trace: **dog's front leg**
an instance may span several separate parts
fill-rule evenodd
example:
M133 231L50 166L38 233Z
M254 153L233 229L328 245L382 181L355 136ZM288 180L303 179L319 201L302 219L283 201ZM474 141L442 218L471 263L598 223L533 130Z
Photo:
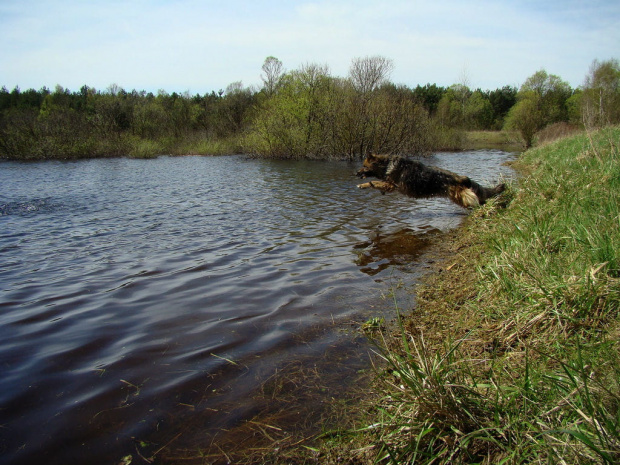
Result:
M394 190L396 186L394 184L384 181L371 181L366 183L360 184L357 187L361 189L372 188L380 190L383 195L387 192L390 192Z

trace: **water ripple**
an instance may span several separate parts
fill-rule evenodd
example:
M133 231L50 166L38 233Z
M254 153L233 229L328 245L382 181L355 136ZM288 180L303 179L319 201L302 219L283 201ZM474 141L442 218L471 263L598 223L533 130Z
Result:
M392 304L381 297L387 281L401 279L416 271L416 259L427 244L426 236L457 226L467 213L444 199L415 200L356 189L355 164L247 160L242 157L164 157L150 161L123 159L35 163L0 163L0 257L0 425L0 464L26 463L45 456L47 463L116 463L120 457L136 452L131 437L147 440L154 434L170 438L196 414L196 432L230 426L252 412L251 393L273 376L282 362L325 353L343 334L338 329L339 322L365 319L364 309L373 307L376 312L390 312ZM436 156L434 162L482 181L495 181L509 155L499 152L474 152L466 154Z

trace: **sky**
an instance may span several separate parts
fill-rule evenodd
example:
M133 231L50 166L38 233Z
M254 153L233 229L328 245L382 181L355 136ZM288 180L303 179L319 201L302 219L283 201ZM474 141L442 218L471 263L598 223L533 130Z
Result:
M353 59L378 55L393 60L392 82L412 87L429 83L446 86L458 83L485 90L492 90L508 85L519 87L529 76L542 69L565 80L574 88L581 86L593 60L620 59L620 0L429 0L318 0L314 1L278 0L124 0L0 0L0 87L27 89L55 88L56 84L75 92L85 85L103 91L113 84L127 90L203 93L225 89L229 84L241 81L243 86L260 88L263 62L269 55L278 58L287 72L308 64L326 65L332 76L346 77Z

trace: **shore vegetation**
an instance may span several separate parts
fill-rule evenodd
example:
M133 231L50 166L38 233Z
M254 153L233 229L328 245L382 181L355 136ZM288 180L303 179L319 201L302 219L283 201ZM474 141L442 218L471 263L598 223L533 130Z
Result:
M376 336L379 357L378 399L373 399L372 425L361 429L377 463L524 463L611 464L620 462L620 185L620 128L615 126L564 138L524 153L516 164L523 177L501 198L478 210L444 248L445 256L435 273L418 289L416 309L398 316L396 330ZM361 464L368 455L368 447L353 449Z
M0 88L0 158L27 160L126 156L145 158L161 155L216 155L242 153L267 158L359 159L371 152L407 155L422 155L441 150L459 150L474 147L481 134L497 133L494 138L502 141L499 148L516 145L529 147L536 143L540 132L551 125L563 124L578 128L620 123L620 67L618 60L594 61L582 87L574 90L558 76L539 70L519 87L506 86L493 90L471 89L466 81L446 87L429 84L412 87L394 83L389 79L395 63L386 57L372 56L353 59L346 77L333 76L327 66L310 63L288 72L281 61L271 56L264 61L261 74L262 88L245 87L242 82L233 82L224 89L204 94L128 91L114 84L102 91L85 85L76 92L58 85L53 89Z
M413 290L417 298L414 308L401 309L395 293L384 295L394 303L395 319L370 318L358 329L374 343L374 374L354 390L354 401L333 406L332 418L326 418L323 431L271 440L273 433L265 434L267 442L249 450L237 450L236 463L337 464L520 464L524 463L617 464L620 460L620 128L616 125L574 133L556 128L546 142L523 153L514 164L519 176L500 197L473 211L461 228L438 235L424 260L434 267Z
M114 85L102 92L84 85L77 93L58 86L53 90L0 90L0 158L27 160L121 156L150 157L162 154L217 154L240 153L279 158L356 159L369 152L422 154L439 149L457 149L494 140L501 145L517 140L529 149L514 163L521 176L501 197L474 211L463 227L440 240L436 270L416 291L416 308L400 311L392 328L377 320L365 328L376 340L377 380L355 432L324 433L330 440L306 446L303 455L289 459L297 463L403 463L452 464L583 463L612 464L620 462L620 124L620 65L617 59L593 63L582 88L572 89L557 76L539 70L519 88L506 87L488 92L458 84L446 88L430 85L409 88L389 82L392 61L377 56L355 59L346 78L332 77L326 67L312 64L286 73L278 59L269 56L263 67L263 89L255 90L234 82L225 90L204 95L128 92Z

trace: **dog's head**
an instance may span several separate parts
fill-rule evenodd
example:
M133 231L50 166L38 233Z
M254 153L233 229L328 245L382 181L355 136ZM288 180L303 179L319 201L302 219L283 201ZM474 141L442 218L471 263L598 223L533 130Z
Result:
M390 160L387 155L380 155L368 154L364 161L362 168L357 172L357 176L361 178L371 177L375 177L381 179L385 179L386 171Z

